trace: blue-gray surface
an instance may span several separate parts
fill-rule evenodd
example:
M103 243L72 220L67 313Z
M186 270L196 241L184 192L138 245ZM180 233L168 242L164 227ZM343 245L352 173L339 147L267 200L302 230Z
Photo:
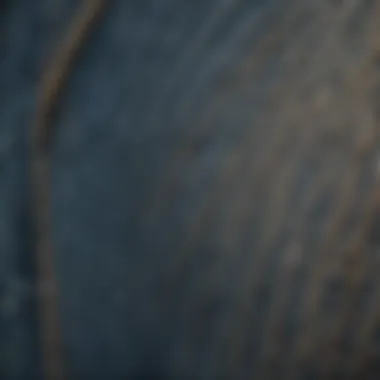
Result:
M150 305L143 292L146 281L151 281L149 267L160 264L160 256L170 247L159 231L149 237L140 224L139 213L154 188L160 168L183 136L191 117L191 110L203 103L210 86L200 77L211 81L250 42L252 30L259 27L261 4L225 1L112 1L106 16L99 24L72 77L57 126L54 174L54 227L61 281L64 342L73 372L88 375L94 379L116 378L140 367L149 367L144 358L166 341L161 335L166 332L148 328L157 317L150 314ZM1 152L0 221L0 276L1 318L0 371L2 379L31 379L39 367L37 358L33 262L34 258L28 200L27 155L27 139L35 115L36 93L47 60L64 32L77 5L77 1L13 0L1 8L0 83L0 148ZM191 82L198 67L202 67L202 72L180 108L178 97ZM217 44L222 34L228 34L230 47L227 51ZM175 236L175 220L168 220ZM168 121L173 115L176 121ZM163 124L171 124L163 130ZM174 106L179 113L173 114Z
M254 287L246 261L255 246L259 252L267 247L265 234L261 245L255 241L262 214L265 222L279 218L285 226L265 230L269 237L275 234L277 241L269 251L288 245L288 226L297 215L284 211L281 195L275 196L276 187L253 165L256 158L265 155L265 142L283 125L290 130L284 149L277 153L284 171L275 178L279 187L290 193L284 174L299 173L293 177L294 189L289 204L297 203L328 160L334 169L325 171L333 188L342 179L333 173L349 167L346 149L338 152L329 145L328 125L356 123L345 112L351 103L339 103L339 92L350 91L338 85L322 87L329 81L345 82L338 74L341 63L351 61L354 69L357 61L366 57L366 46L357 43L353 37L347 46L333 36L346 21L352 28L362 28L368 14L363 6L361 18L349 7L341 17L327 1L113 0L82 51L60 104L53 149L53 232L60 281L60 309L66 362L71 379L246 379L257 358L257 345L264 340L249 324L242 336L253 336L243 349L245 356L234 362L233 323L245 309L238 305L236 294L242 297L246 287ZM57 46L79 2L73 0L10 0L0 7L0 378L6 380L40 379L32 222L29 210L27 139L35 117L36 94L49 55ZM288 125L306 125L307 118L316 114L324 132L313 132L320 145L313 157L302 146L293 155L295 134L307 145L311 136ZM316 221L332 201L328 196L316 198L308 220ZM291 235L302 235L301 243L311 247L319 240L318 230L311 221L309 233L297 231ZM265 304L270 284L258 296L257 305ZM265 267L273 277L279 268L270 259ZM335 91L334 107L328 108L324 97ZM260 332L265 318L259 311L255 319ZM346 135L339 129L334 136L344 145ZM286 89L294 85L296 88L288 99ZM268 186L269 196L256 188ZM257 178L253 185L250 180L251 169ZM318 53L329 57L324 64ZM268 207L268 221L262 208ZM216 265L222 254L224 264ZM230 357L225 369L223 358ZM231 259L235 252L246 252ZM240 373L233 366L240 362ZM311 95L322 93L316 101ZM256 204L251 207L251 192ZM279 96L272 84L278 84ZM223 209L226 198L230 206ZM244 213L248 208L255 216ZM239 283L240 276L249 279Z

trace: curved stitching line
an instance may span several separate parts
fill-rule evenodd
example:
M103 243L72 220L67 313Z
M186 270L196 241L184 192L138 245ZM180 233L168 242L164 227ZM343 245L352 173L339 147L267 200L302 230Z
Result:
M50 184L51 148L53 127L52 126L60 98L78 53L84 45L93 26L104 11L107 0L85 0L75 15L72 23L57 52L53 57L42 80L35 124L32 129L31 142L30 170L33 201L33 212L35 220L36 236L36 258L38 271L39 303L41 346L44 375L47 380L61 380L65 379L64 370L64 362L61 337L59 325L58 297L57 282L54 264L54 249L52 239L51 222L51 193Z

